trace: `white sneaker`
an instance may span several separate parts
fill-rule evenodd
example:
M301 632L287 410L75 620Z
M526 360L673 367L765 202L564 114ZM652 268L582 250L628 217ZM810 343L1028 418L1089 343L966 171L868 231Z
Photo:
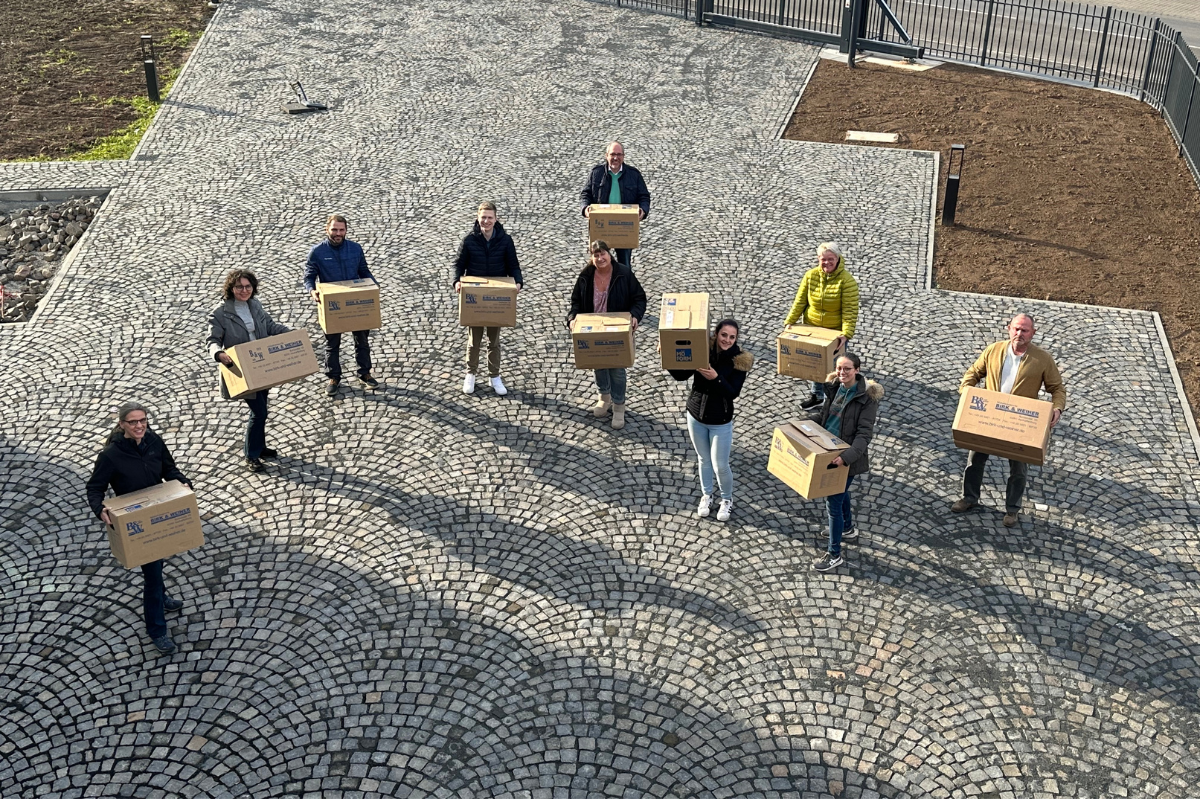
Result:
M502 396L507 394L507 390L500 376L491 378L490 383L492 388L496 394Z
M468 373L464 380L462 388L463 392L467 394L473 394L475 387L475 375L472 373Z
M697 515L702 518L710 515L712 500L712 496L707 494L701 496L702 497L697 510Z
M731 515L732 501L728 499L721 499L717 515L717 519L723 522L729 520Z

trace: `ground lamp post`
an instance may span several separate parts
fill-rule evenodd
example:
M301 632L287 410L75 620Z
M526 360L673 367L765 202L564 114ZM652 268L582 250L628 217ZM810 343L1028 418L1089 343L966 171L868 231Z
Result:
M141 49L146 79L148 97L151 102L159 103L160 99L153 42L151 35L141 35L140 39Z
M942 225L955 225L956 206L958 199L961 172L965 155L965 145L959 144L953 144L947 166L948 171L942 218Z

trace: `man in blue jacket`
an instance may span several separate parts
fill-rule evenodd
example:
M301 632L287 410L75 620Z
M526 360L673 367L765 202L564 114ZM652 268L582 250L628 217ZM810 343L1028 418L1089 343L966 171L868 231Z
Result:
M639 220L646 220L650 209L650 194L639 170L624 163L624 147L616 140L607 146L605 162L594 166L585 185L580 194L581 214L586 218L589 213L589 206L593 204L635 204L639 206ZM631 267L632 249L616 249L615 253L619 262Z
M346 238L347 222L345 216L334 214L329 217L326 227L327 240L312 248L308 257L304 278L305 286L314 301L320 302L316 282L335 282L362 279L375 280L369 269L361 246ZM340 359L341 334L326 334L326 374L329 379L326 392L331 397L337 394L342 374ZM378 381L372 377L367 329L352 332L355 346L355 357L359 379L370 388L378 387Z

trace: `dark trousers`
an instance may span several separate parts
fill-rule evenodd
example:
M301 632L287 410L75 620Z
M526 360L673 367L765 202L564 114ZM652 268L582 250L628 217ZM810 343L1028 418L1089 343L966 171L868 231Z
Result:
M157 560L141 566L144 578L143 603L144 618L148 635L153 639L158 638L167 634L164 605L166 596L163 574L164 560Z
M615 252L617 260L630 268L632 267L632 261L633 249L615 249Z
M963 476L963 498L975 503L979 501L988 454L972 451L968 452L968 463ZM1010 473L1006 489L1006 513L1014 514L1019 512L1026 485L1028 465L1023 462L1009 460Z
M331 379L340 380L342 376L342 370L340 360L340 347L342 334L326 334L326 375ZM368 330L352 332L355 348L355 359L359 376L364 376L370 374L372 366L370 356L368 338Z
M250 411L250 415L245 434L244 454L247 459L258 459L265 447L265 427L268 414L268 391L264 390L244 399Z

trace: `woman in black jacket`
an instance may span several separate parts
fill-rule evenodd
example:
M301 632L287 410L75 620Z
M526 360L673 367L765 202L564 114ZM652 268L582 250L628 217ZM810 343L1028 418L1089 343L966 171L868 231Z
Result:
M698 457L702 497L697 510L698 517L707 517L711 510L715 475L720 492L717 520L727 521L732 513L733 479L730 463L733 428L734 401L740 394L746 377L753 364L753 355L738 348L739 323L732 319L724 319L716 324L709 354L709 367L698 370L669 370L670 374L678 381L694 378L687 404L687 419L689 434Z
M578 314L628 312L631 316L632 329L635 333L646 308L647 302L645 292L630 268L618 262L606 242L597 240L589 245L590 259L578 277L573 289L567 320L568 329ZM621 429L625 426L626 368L594 369L599 396L592 412L595 417L602 418L612 410L612 429Z
M497 219L497 206L492 201L483 201L478 208L477 219L471 232L462 241L455 264L454 288L457 295L460 291L460 281L464 276L483 277L512 277L519 291L524 283L513 240ZM488 337L488 366L491 386L497 395L507 395L507 390L500 376L500 327L470 326L467 355L467 371L462 390L469 395L474 392L481 343L485 329Z
M844 492L826 498L828 529L828 551L813 562L813 568L821 572L829 572L845 562L840 549L843 541L855 541L858 537L852 521L850 487L855 476L869 472L868 446L872 438L880 401L884 394L883 386L860 375L861 362L857 354L847 353L837 359L834 372L829 375L824 385L825 399L821 410L810 415L810 419L820 424L829 432L851 446L832 462L835 466L848 465L849 473Z
M118 408L118 423L97 459L93 472L86 485L87 499L95 515L108 526L112 523L103 505L106 489L110 488L118 496L148 488L174 479L191 488L192 484L177 467L163 440L148 428L148 411L140 404L131 401ZM164 654L173 653L176 648L169 636L165 618L165 611L179 611L184 602L167 596L163 579L163 559L141 566L144 577L143 610L147 632L157 649Z
M211 312L207 340L210 356L219 363L229 367L233 362L224 350L236 345L289 332L290 328L274 322L257 298L258 280L251 271L236 268L227 274L223 288L224 303ZM250 412L244 443L244 453L247 469L251 472L262 472L265 468L260 458L275 458L278 452L266 446L265 426L268 413L269 390L263 390L244 398ZM221 394L226 399L231 398L222 376L218 376Z

